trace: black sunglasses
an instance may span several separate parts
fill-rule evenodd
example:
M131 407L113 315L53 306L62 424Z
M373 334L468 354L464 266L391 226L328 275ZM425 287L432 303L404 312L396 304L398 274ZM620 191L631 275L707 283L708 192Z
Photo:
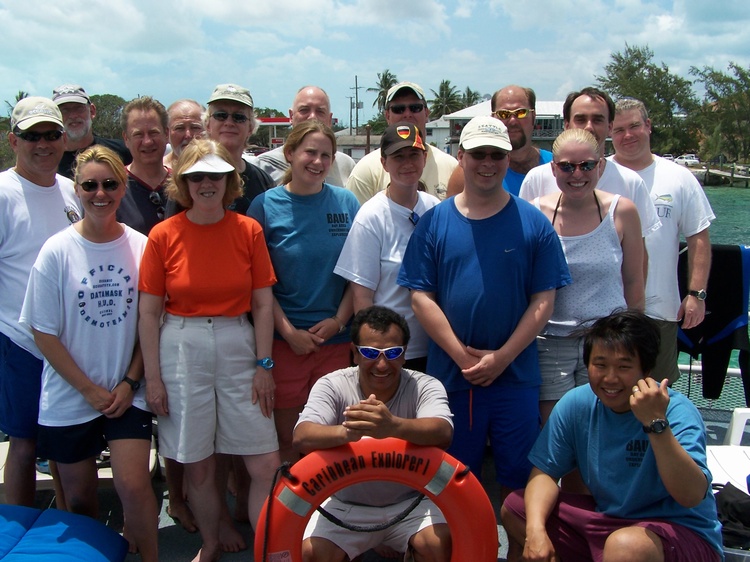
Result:
M398 115L402 114L406 111L407 107L411 113L418 113L422 112L425 106L423 103L415 103L411 104L402 104L392 105L388 108L391 112Z
M158 220L163 220L165 216L164 200L159 192L153 191L149 193L149 201L158 208L156 210Z
M231 116L233 122L238 124L246 122L249 118L246 114L238 112L232 113L231 114L225 111L217 111L211 114L211 116L218 121L223 122L227 120Z
M226 173L192 173L184 176L188 182L195 183L201 183L206 177L212 181L217 181L221 180L221 178L226 176Z
M101 182L94 180L89 180L83 181L79 184L84 192L92 192L97 191L99 184L106 191L113 191L117 190L120 184L117 180L113 179L106 179Z
M598 160L588 160L577 163L574 163L562 161L563 162L555 162L555 164L562 172L566 173L570 173L574 172L577 168L584 172L589 172L593 170L598 164Z
M505 159L507 155L507 152L503 152L497 151L493 152L475 151L467 151L467 154L471 156L475 160L482 161L488 156L494 161L501 161Z
M41 133L40 132L26 131L25 132L19 131L14 133L17 137L31 143L39 142L42 138L49 142L57 141L63 136L63 132L59 130L52 130Z

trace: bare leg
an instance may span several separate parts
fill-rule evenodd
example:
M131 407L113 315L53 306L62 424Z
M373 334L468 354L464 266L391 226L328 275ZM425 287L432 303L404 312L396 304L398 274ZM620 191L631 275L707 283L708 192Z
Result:
M70 512L89 516L96 519L98 515L98 482L95 458L92 457L76 463L58 463L58 468L60 479L60 483L64 491L67 507Z
M625 527L612 532L605 542L603 553L603 562L664 562L663 544L661 540L655 533L641 527Z
M184 468L182 464L175 460L165 458L165 473L168 491L169 503L167 510L168 515L180 523L185 530L191 533L197 532L197 528L195 518L193 514L185 500Z
M203 542L202 548L194 560L202 562L212 562L219 559L221 552L221 546L219 540L219 518L221 510L221 503L216 486L216 461L214 455L194 463L184 464L187 487L188 499L192 507Z
M249 522L248 509L248 500L251 480L242 456L232 455L231 459L236 488L235 507L233 519L239 522Z
M523 550L526 534L526 524L525 520L519 518L514 514L507 510L503 506L500 513L501 521L509 540L508 553L507 562L519 562L522 560Z
M248 501L249 511L249 516L252 527L256 529L261 509L268 495L275 471L281 464L278 452L274 451L275 452L263 454L242 456L250 476L250 484Z
M292 408L278 409L274 409L274 418L279 444L279 454L282 462L286 462L295 463L300 457L299 453L293 449L293 430L304 407L302 406Z
M35 501L36 479L36 440L10 437L8 453L4 470L5 494L5 501L9 504L33 507Z
M320 537L312 537L303 541L302 546L302 554L303 562L343 562L346 558L345 552L332 542L327 539Z
M412 536L409 542L414 551L415 562L449 562L451 558L452 546L452 541L449 528L447 524L438 524L423 529Z
M50 470L50 474L53 479L53 483L55 494L55 505L58 510L67 511L67 504L66 504L64 491L60 482L59 470L55 461L48 460L48 465Z
M125 526L144 562L158 562L158 512L156 500L151 484L149 469L150 441L142 439L122 439L109 442L115 487L123 507Z
M539 406L541 422L542 428L546 423L549 418L552 411L558 400L543 400L539 402Z
M228 477L231 464L231 456L223 454L215 454L214 456L216 465L215 476L216 487L220 501L219 530L219 539L223 552L238 552L247 548L246 542L235 526L229 511L226 498Z

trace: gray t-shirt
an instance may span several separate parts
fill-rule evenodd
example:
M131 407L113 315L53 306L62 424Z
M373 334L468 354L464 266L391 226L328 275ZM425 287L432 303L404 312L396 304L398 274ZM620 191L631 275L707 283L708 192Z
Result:
M340 425L345 421L344 412L346 407L358 403L365 398L360 387L358 367L350 367L327 374L315 383L297 425L303 422L311 422L323 425ZM453 426L452 417L444 387L438 380L431 376L420 372L401 369L401 381L395 395L386 405L395 416L406 418L443 418ZM397 483L377 481L357 484L343 489L334 494L339 500L354 504L377 506L390 505L416 496L418 492L411 488Z

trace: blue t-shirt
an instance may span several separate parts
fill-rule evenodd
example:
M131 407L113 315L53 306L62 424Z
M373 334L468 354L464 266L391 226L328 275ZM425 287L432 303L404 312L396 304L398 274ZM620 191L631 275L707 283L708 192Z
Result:
M398 284L414 290L435 293L436 300L460 341L477 349L499 349L511 336L528 306L532 295L569 284L571 280L559 239L550 222L542 213L527 202L512 195L507 205L493 216L480 220L467 219L458 211L452 197L422 215L409 242L398 279ZM536 345L533 341L492 384L517 387L535 387L541 384ZM449 392L471 388L471 384L463 378L459 368L445 351L431 341L428 353L428 372L442 381Z
M506 191L514 195L518 196L520 191L521 186L526 174L522 174L514 171L508 167L503 183L503 186ZM549 151L540 149L539 154L539 161L538 165L543 165L553 160L553 154Z
M721 528L717 517L714 496L708 483L712 480L706 461L706 439L704 425L698 410L684 395L669 389L670 400L666 414L675 438L706 475L706 497L697 507L684 508L671 497L662 483L648 437L642 430L642 425L630 411L618 414L602 404L588 384L571 390L558 402L529 455L529 459L534 466L556 479L577 468L595 500L598 511L610 516L629 519L665 519L690 529L705 539L716 551L721 552Z
M333 272L351 225L359 207L356 197L346 189L323 184L323 189L316 194L303 196L290 193L282 186L275 187L255 197L247 214L257 220L262 226L278 282L273 286L273 293L290 322L298 329L307 329L324 319L335 315L342 298L347 281ZM349 341L348 333L344 332L329 339L326 343L341 343Z

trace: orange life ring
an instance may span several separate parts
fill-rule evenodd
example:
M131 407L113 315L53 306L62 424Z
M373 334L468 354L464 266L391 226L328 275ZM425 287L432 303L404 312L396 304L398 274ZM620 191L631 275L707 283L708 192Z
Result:
M452 561L493 562L497 561L498 545L497 523L492 505L481 484L465 465L439 448L418 446L396 438L365 439L335 448L317 451L307 455L290 468L291 476L281 478L262 508L255 535L254 556L255 561L263 561L264 540L267 534L267 559L263 562L302 562L301 546L304 529L313 512L323 501L342 488L365 481L380 480L397 482L417 489L433 500L443 513L451 531L453 550ZM270 500L271 514L268 523L266 515Z

